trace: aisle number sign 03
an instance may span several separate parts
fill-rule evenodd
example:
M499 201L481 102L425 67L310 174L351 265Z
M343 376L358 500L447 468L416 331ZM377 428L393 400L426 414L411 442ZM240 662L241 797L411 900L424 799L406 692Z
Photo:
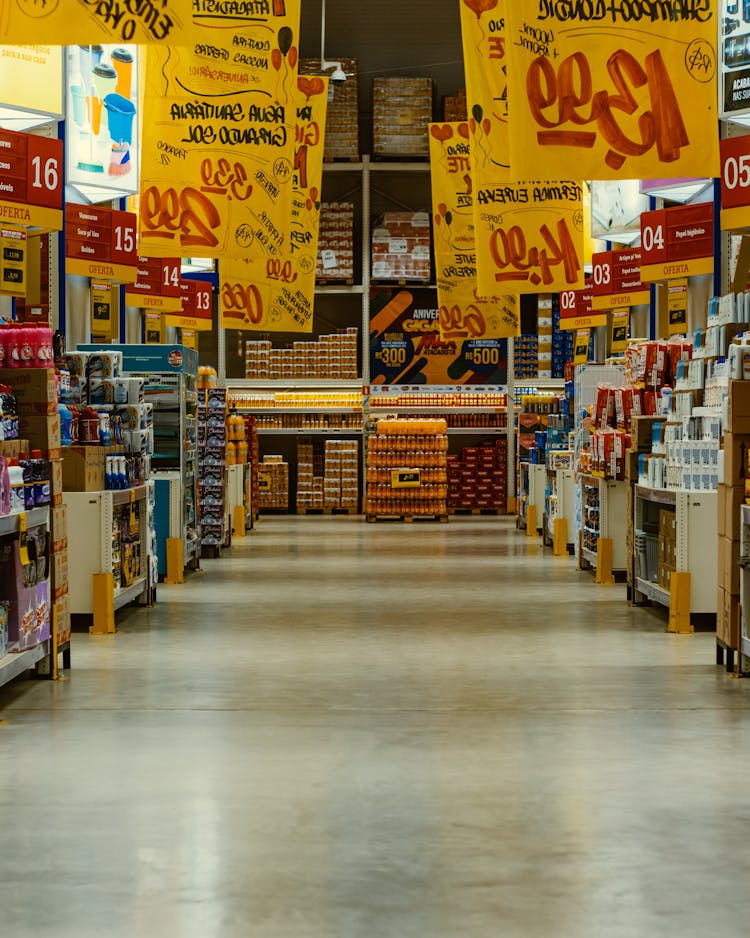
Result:
M182 311L181 282L181 258L153 258L138 257L137 280L126 290L126 302L128 306L173 313Z
M723 231L744 231L750 228L750 134L724 140L720 142L722 170L721 175L721 201L722 207L720 224Z
M28 279L27 275L28 263L27 234L25 230L16 228L0 228L0 294L21 297L25 296Z
M430 129L430 149L435 257L442 340L500 338L520 335L520 314L517 297L491 294L488 298L479 296L476 287L476 259L469 133L468 123L431 124Z
M298 67L300 0L270 3L206 3L206 13L195 16L194 39L189 45L149 48L147 61L139 225L139 249L145 256L220 257L262 261L283 258L290 245L290 220L295 154L295 95Z
M161 0L157 3L115 3L108 0L97 2L90 0L14 0L0 5L0 42L14 45L40 43L51 45L74 45L78 43L163 43L176 44L190 41L192 32L192 0Z
M510 0L506 4L509 90L513 127L510 151L511 172L520 179L531 165L543 175L553 179L560 166L577 165L584 179L642 179L685 176L716 177L719 171L716 83L719 0L703 0L699 3L672 2L632 3L606 2L565 2Z
M584 290L574 291L561 291L560 296L560 330L565 331L593 328L606 325L607 321L607 312L594 312L592 307L593 299L593 282L588 278Z
M62 207L63 203L63 142L29 134L0 130L0 223L21 227L35 234L61 230L63 223Z
M580 329L576 331L574 351L574 361L575 365L587 364L589 358L589 354L591 334L589 329Z
M112 326L112 288L110 282L98 281L91 281L91 333L93 342L109 342L113 339Z
M131 213L94 206L66 203L65 211L66 227L66 273L127 284L136 281L138 260L136 249L136 217Z
M295 95L297 124L291 215L288 221L290 234L289 241L280 256L257 260L226 258L219 264L221 323L226 328L254 331L280 331L306 333L312 332L321 201L320 197L323 181L324 143L328 97L328 78L299 76Z
M593 276L593 309L598 310L607 310L650 303L650 289L642 283L640 273L642 255L638 248L628 248L623 250L595 253L592 258Z
M623 309L621 310L613 310L612 315L612 328L611 341L610 345L612 354L624 353L627 349L629 339L630 323L630 309Z
M688 283L687 279L680 279L669 283L668 288L668 336L687 335Z
M695 205L681 206L644 213L641 217L641 279L645 282L655 282L684 277L712 274L714 269L714 203L702 203Z

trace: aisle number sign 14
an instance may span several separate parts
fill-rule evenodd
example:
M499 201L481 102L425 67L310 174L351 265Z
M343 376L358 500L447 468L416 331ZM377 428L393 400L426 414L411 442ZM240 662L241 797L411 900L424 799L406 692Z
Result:
M721 201L722 207L720 224L723 231L743 231L750 228L750 134L721 141Z
M642 254L641 279L645 282L656 282L685 277L712 274L714 270L714 205L710 202L664 209L645 213L641 216L641 248Z
M38 234L62 229L63 181L62 176L63 142L29 134L0 130L0 222L23 228L29 232Z

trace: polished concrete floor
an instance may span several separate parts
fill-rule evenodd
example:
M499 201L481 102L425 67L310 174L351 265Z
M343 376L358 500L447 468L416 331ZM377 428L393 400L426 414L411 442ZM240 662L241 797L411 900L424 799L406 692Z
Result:
M2 938L594 938L745 938L750 927L750 683L733 680L715 666L713 636L669 637L658 611L629 609L622 587L598 587L568 559L555 559L518 534L506 519L459 518L446 525L369 525L354 519L272 517L241 545L179 587L162 588L156 609L127 611L115 639L74 638L74 671L60 684L26 681L0 690L0 930Z

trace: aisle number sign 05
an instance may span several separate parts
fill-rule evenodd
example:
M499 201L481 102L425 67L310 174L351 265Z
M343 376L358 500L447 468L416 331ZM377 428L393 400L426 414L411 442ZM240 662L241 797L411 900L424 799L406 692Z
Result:
M63 180L62 176L63 142L29 134L0 130L0 222L24 228L31 233L41 233L54 231L62 229Z
M718 134L710 131L718 120L716 84L719 9L721 1L628 3L612 2L564 2L512 0L506 6L508 25L508 76L513 129L510 157L511 171L516 179L532 165L541 174L553 179L560 166L575 163L584 179L644 179L667 176L716 177L719 170Z
M722 140L720 145L722 166L721 183L721 198L722 202L721 227L722 231L741 231L750 228L750 135L744 135L739 137Z
M641 236L642 252L641 279L645 282L663 281L676 278L712 274L714 269L714 203L702 203L648 212L641 215Z

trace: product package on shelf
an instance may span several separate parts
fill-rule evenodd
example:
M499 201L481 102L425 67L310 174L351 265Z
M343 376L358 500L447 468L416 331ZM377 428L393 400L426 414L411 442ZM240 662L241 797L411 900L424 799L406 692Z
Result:
M446 96L443 100L443 105L444 121L447 123L454 123L468 121L467 102L467 94L465 88L460 88L455 96Z
M448 473L447 468L448 439L446 420L432 418L380 419L377 423L377 433L368 439L367 502L367 520L375 520L380 517L399 517L408 521L417 516L447 520Z
M373 151L376 156L393 157L429 157L428 126L433 119L433 83L431 78L395 78L376 78L373 82Z
M372 257L372 278L376 281L411 281L421 283L429 283L431 278L431 241L430 218L428 212L388 212L376 220L373 230L371 247Z
M227 420L228 411L226 388L213 388L199 391L198 420L198 477L201 526L201 546L216 548L225 544L227 539L226 519L227 515L226 498L226 466L228 461ZM232 444L232 465L235 461L237 444L233 439Z
M303 514L309 511L322 511L329 514L341 511L356 513L359 500L359 450L357 441L328 440L323 443L318 441L298 443L297 489L297 513Z
M289 511L289 467L281 455L266 455L259 467L259 510L266 510Z
M358 64L356 59L345 58L335 60L346 76L346 82L330 82L325 133L324 159L328 161L339 160L359 161L359 143ZM321 71L321 59L300 59L299 72L301 76L326 75L330 78L337 66L331 66Z
M499 439L495 443L463 447L459 454L449 454L447 458L448 480L448 498L447 505L449 512L459 510L506 512L507 501L507 440Z
M244 416L246 438L248 449L248 462L250 463L249 490L247 494L253 522L257 520L260 504L259 475L259 441L256 417Z
M269 380L296 378L355 379L358 375L358 328L352 327L340 333L322 336L316 341L295 341L291 348L275 349L269 341L246 341L246 356L245 375L246 379Z
M316 275L318 282L340 282L352 284L354 277L354 203L344 202L329 203L324 201L321 205Z
M26 534L26 550L28 558L22 557L19 536L8 536L0 539L0 620L7 621L6 651L19 652L34 647L50 637L52 600L50 590L50 535L44 526L30 528Z

